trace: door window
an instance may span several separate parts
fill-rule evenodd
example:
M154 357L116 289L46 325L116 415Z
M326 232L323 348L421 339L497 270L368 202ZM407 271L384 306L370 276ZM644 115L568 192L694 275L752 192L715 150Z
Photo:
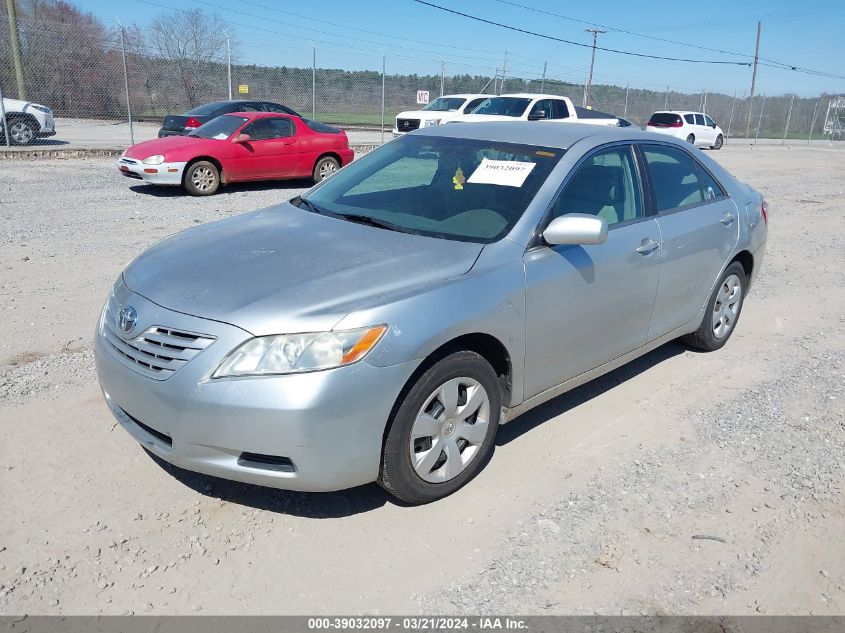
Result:
M709 116L705 115L704 117L706 125L710 127L715 128L716 124L715 123Z
M556 99L550 100L552 105L551 118L556 119L563 119L568 117L569 113L566 102L562 100Z
M695 123L695 118L693 114L684 114L684 119L688 125L689 124L694 125Z
M541 100L537 101L530 111L529 116L539 116L542 112L542 119L547 119L551 117L551 100Z
M470 113L483 102L487 98L478 98L472 100L466 105L464 109L464 113Z
M292 136L294 132L292 122L287 118L280 118L263 118L256 121L245 128L243 132L249 135L253 141L281 138Z
M296 114L296 113L282 105L270 102L265 102L261 104L264 111L269 112L284 114Z
M687 153L679 149L665 146L645 145L642 150L650 173L658 212L663 212L702 202L703 198L701 187L695 162Z
M695 114L695 121L696 125L705 126L704 117L702 114Z
M698 168L704 199L706 201L718 199L726 196L723 189L710 173L699 164Z
M639 183L630 146L620 146L600 151L592 155L581 164L552 207L552 218L571 213L581 213L594 215L607 219L608 226L643 217Z

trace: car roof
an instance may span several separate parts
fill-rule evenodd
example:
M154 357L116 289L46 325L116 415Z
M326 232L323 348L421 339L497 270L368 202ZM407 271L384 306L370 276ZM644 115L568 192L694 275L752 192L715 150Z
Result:
M460 98L467 99L481 97L490 97L495 95L478 94L470 93L461 93L459 94L450 94L444 95L436 98Z
M508 93L500 95L497 96L508 97L529 98L534 99L543 98L547 98L564 99L565 97L558 95L547 94L539 93Z
M221 116L236 116L245 118L249 120L252 120L260 118L275 117L280 117L293 118L294 115L291 115L287 113L263 112L257 112L253 111L247 112L242 112L234 111Z
M704 115L704 113L697 111L677 111L664 110L660 111L655 111L654 114L659 114L663 113L683 115L686 114L699 114Z
M637 129L592 125L577 123L539 124L535 122L522 121L492 122L456 122L424 128L408 133L413 136L424 136L482 140L567 149L579 141L589 138L594 145L617 141L638 141L655 140L666 142L667 136L641 131Z

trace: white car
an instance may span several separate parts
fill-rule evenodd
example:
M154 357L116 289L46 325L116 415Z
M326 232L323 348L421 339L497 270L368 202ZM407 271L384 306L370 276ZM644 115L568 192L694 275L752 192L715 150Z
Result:
M25 145L33 143L36 139L55 135L55 124L52 110L46 106L27 101L3 98L3 107L6 119L5 127L0 120L0 142L5 143L5 131L7 127L11 144L18 145Z
M619 119L613 115L587 108L575 106L569 98L555 95L523 93L516 93L497 96L490 96L469 114L453 118L451 122L480 122L521 120L563 123L582 123L609 126L620 126Z
M420 110L402 112L397 115L393 132L395 137L417 129L447 122L456 117L470 112L484 101L490 95L476 94L457 94L441 96L432 101Z
M722 130L708 115L699 112L679 111L661 111L653 113L646 126L646 131L666 134L691 143L697 146L708 147L715 150L721 149L724 142L724 135Z

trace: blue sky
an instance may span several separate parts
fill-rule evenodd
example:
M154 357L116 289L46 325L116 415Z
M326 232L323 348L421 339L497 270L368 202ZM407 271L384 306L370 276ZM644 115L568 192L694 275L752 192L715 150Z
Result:
M508 50L508 76L539 78L547 61L549 77L582 84L590 64L590 50L514 32L447 13L407 0L378 1L324 0L318 4L264 0L94 0L74 0L77 6L112 24L115 18L143 26L167 8L199 8L218 15L240 42L237 55L241 61L265 65L310 66L312 42L317 46L318 67L380 70L383 53L387 55L388 72L440 73L440 59L445 61L448 74L468 73L492 76ZM661 41L669 40L753 56L756 21L762 20L761 58L845 76L845 4L840 0L821 0L805 10L796 2L754 0L658 3L609 0L593 3L563 3L534 0L515 0L511 2L567 16L569 20L532 11L497 0L430 0L436 4L512 26L586 44L592 41L583 21L639 34L635 35L612 30L599 36L599 46L656 55L711 60L750 61L750 57L739 57ZM667 85L680 92L716 91L741 95L749 90L751 70L748 66L699 64L653 60L597 51L594 82L664 90ZM759 67L757 93L813 95L823 92L845 92L845 79L820 77L763 66Z

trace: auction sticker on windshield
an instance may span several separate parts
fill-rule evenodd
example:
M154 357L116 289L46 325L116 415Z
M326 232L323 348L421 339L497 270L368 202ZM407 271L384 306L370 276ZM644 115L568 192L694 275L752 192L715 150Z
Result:
M489 184L514 187L521 187L535 166L535 163L529 162L484 159L466 182L473 184Z

